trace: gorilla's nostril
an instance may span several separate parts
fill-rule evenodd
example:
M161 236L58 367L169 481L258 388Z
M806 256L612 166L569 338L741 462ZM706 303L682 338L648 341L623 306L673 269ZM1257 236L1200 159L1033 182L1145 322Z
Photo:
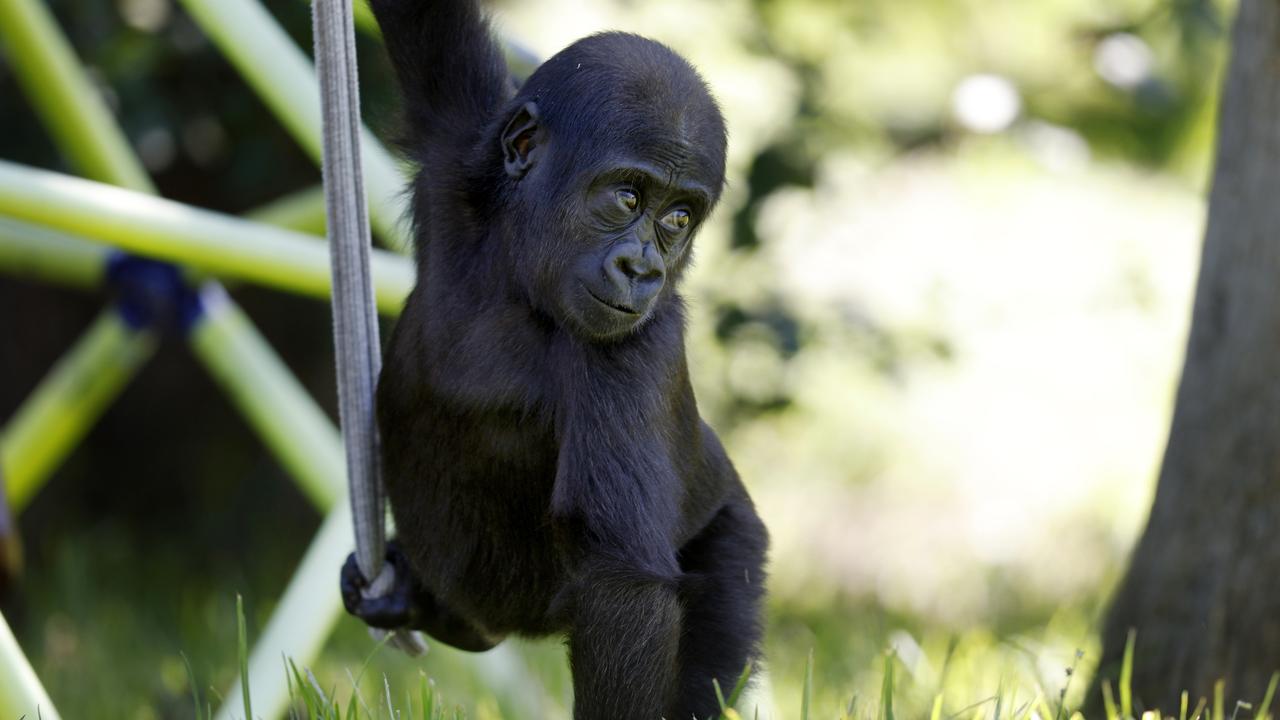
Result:
M634 281L652 281L660 279L663 275L662 270L649 262L643 257L637 258L626 255L620 255L615 258L614 263L627 279Z
M615 262L616 267L628 278L635 278L637 274L634 266L630 258L624 255L616 257Z

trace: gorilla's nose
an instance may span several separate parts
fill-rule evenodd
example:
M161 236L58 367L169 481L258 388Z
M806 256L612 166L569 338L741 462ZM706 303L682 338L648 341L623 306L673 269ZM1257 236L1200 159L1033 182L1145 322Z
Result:
M664 278L664 264L660 254L652 243L625 242L615 246L606 257L605 270L610 279L621 292L637 301L647 301L661 289Z

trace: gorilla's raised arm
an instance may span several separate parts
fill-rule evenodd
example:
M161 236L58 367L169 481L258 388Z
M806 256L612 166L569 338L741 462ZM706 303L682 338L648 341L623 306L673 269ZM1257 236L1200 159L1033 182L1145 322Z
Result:
M513 87L505 61L488 24L475 0L369 0L381 28L388 53L401 85L410 140L414 142L447 140L476 132L510 96Z

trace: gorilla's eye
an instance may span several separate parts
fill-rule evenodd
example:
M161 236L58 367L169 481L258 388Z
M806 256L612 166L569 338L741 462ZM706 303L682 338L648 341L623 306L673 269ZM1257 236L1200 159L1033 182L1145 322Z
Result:
M685 229L689 225L691 218L689 211L684 209L677 209L671 211L661 219L662 225L673 232L679 232Z
M633 212L638 208L639 202L639 196L635 191L628 189L623 189L616 192L616 198L619 204L628 211Z

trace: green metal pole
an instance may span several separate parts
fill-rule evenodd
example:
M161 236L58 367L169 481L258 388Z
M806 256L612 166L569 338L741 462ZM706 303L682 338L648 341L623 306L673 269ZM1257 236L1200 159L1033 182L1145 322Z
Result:
M58 146L75 166L88 177L141 191L154 192L154 186L93 85L82 69L72 49L43 2L39 0L0 0L0 39L7 45L12 66L28 97Z
M0 718L41 718L45 720L59 720L60 716L23 653L5 619L0 614L0 668L4 668L0 675Z
M88 239L108 243L130 252L196 268L217 275L255 282L315 297L328 298L331 285L328 247L313 237L78 178L0 161L0 215L50 227ZM377 304L381 312L397 313L413 283L414 271L410 260L383 250L375 250L371 260Z
M277 199L245 214L245 218L253 221L290 229L303 233L317 236L317 240L324 238L326 233L326 214L324 189L320 186L314 186Z
M108 243L130 252L197 268L218 275L252 281L317 297L328 297L331 281L327 246L301 233L273 227L86 180L0 161L0 214L61 230L89 239ZM385 251L375 251L372 260L378 304L383 312L397 312L413 282L412 264L406 259Z
M186 9L234 65L296 140L318 165L321 158L321 111L318 84L314 68L306 55L286 34L257 0L180 0ZM404 214L403 191L405 180L393 158L367 130L362 131L362 150L365 184L368 191L373 226L392 248L406 251L409 247L400 221Z
M88 243L64 234L0 217L0 269L18 276L86 289L97 288L103 280L109 251L106 247Z
M110 249L102 244L42 227L0 217L0 270L18 276L85 290L99 287L104 278ZM319 243L324 233L325 215L323 192L318 186L280 198L245 214L246 218L257 222L316 235L312 240Z
M98 317L89 330L55 366L33 394L0 432L0 461L12 509L17 513L26 505L44 478L81 438L108 405L131 379L137 370L152 354L157 341L152 331L131 329L114 308L109 308Z
M192 349L315 505L324 510L345 496L345 462L338 430L261 336L256 333L245 314L227 298L219 286L209 284L200 292L205 311L189 332Z

